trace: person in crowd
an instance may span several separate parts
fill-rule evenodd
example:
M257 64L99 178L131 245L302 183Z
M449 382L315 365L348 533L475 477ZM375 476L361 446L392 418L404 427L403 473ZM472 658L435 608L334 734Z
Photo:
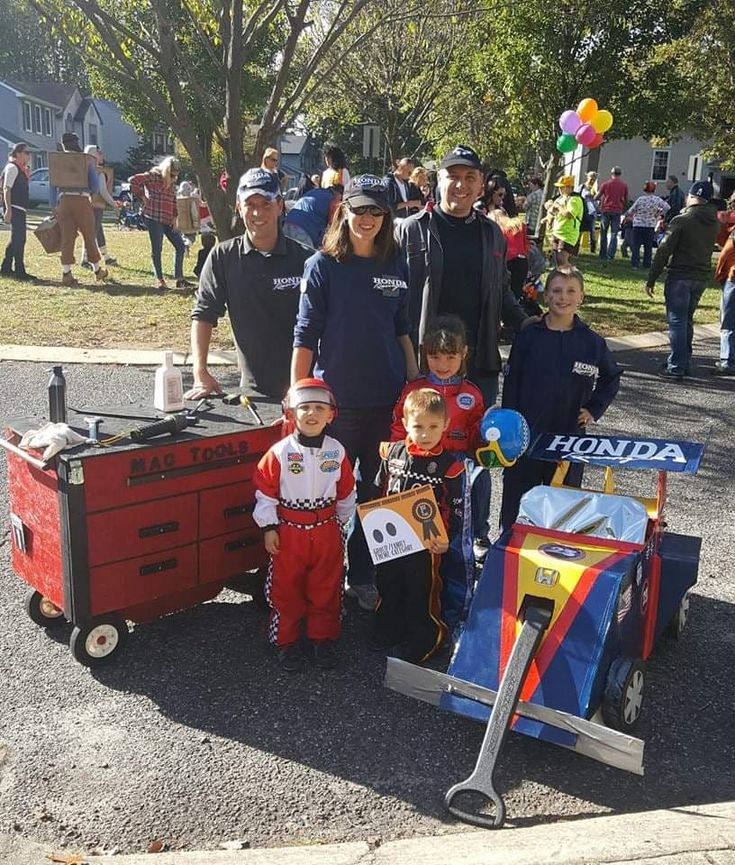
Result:
M197 260L193 270L194 276L200 277L210 253L216 244L216 236L213 231L208 231L201 232L201 247L197 255Z
M643 267L648 269L651 265L652 252L656 225L669 209L668 203L655 194L657 184L653 181L647 181L644 185L642 195L637 198L626 212L623 218L632 220L631 266L637 269L640 265L640 249L643 245Z
M604 261L610 261L614 259L617 246L617 238L620 227L621 217L627 205L629 196L627 184L621 180L622 170L619 166L614 166L611 170L611 175L610 179L602 183L595 197L595 201L599 202L601 214L600 229L600 246L599 257Z
M439 204L431 209L427 208L403 221L396 231L403 258L408 266L412 341L417 346L423 343L429 321L442 313L458 315L466 327L469 348L467 376L480 389L486 408L494 405L498 391L498 379L501 363L498 347L498 333L501 321L517 330L526 318L510 288L510 276L505 262L506 242L499 227L473 208L483 189L482 164L476 152L470 147L458 145L442 159L438 176Z
M522 216L510 217L503 212L498 214L495 220L501 229L506 241L506 262L510 275L510 284L511 290L520 303L523 297L523 290L529 271L528 257L529 253L529 241L526 224Z
M210 252L202 268L192 318L191 337L194 383L186 395L186 399L199 399L210 393L221 393L221 388L207 368L207 357L213 329L227 310L239 358L243 386L250 385L267 395L281 400L288 388L293 329L299 302L299 287L309 250L283 235L280 226L283 204L281 192L272 173L256 168L248 170L240 179L237 192L237 209L244 225L243 235L219 244Z
M95 160L90 160L87 169L86 183L78 188L59 188L49 185L49 202L53 213L57 218L61 236L62 285L70 287L77 286L78 282L73 275L74 249L77 233L81 233L87 252L87 256L98 282L107 278L108 272L101 264L101 255L96 243L95 219L90 196L98 190L99 182ZM64 152L82 153L77 133L65 132L62 137L62 148Z
M184 223L187 227L187 231L181 231L186 244L186 256L189 252L189 249L195 241L200 229L200 215L201 199L198 190L191 181L183 180L179 185L177 191L177 221L180 228ZM188 213L184 214L180 211L183 204L188 207ZM182 197L190 200L187 202L181 202Z
M280 156L279 151L272 147L268 147L264 151L260 166L262 170L270 171L276 177L279 187L283 192L287 183L287 175L280 168Z
M285 402L286 418L295 424L294 432L273 445L260 460L254 479L256 491L253 519L263 532L265 548L271 559L266 595L271 611L268 635L285 670L295 673L303 669L305 660L301 646L302 624L314 664L323 669L332 669L339 663L335 645L341 632L343 561L342 527L354 517L356 495L353 471L343 445L324 431L335 417L337 407L334 394L322 380L308 378L297 382L289 389Z
M516 207L514 193L510 182L505 171L501 169L491 169L488 173L489 178L495 181L496 185L503 188L504 192L504 196L501 205L503 209L509 216L514 217L518 215L517 205Z
M316 188L310 176L304 172L302 172L299 178L296 194L297 200L299 199L308 192Z
M117 259L108 253L103 225L104 209L109 207L115 210L118 206L108 190L106 176L104 172L100 170L104 164L104 152L96 145L87 145L84 152L95 157L97 169L98 187L91 199L94 217L97 246L106 266L114 266L118 264ZM81 267L92 268L89 262L87 248L83 245L83 252L81 262Z
M576 313L584 298L584 283L582 273L575 268L554 268L546 278L545 295L548 311L541 319L524 328L513 343L504 380L502 406L522 413L529 425L532 439L540 433L582 434L587 426L602 416L618 392L621 372L604 339L584 323ZM516 519L522 494L538 484L549 484L556 468L555 464L522 456L513 466L504 470L500 525L505 531ZM571 463L565 485L580 486L582 478L582 463Z
M497 222L497 217L503 215L508 215L503 206L505 195L505 188L501 183L500 179L496 177L492 177L487 182L485 186L485 193L483 199L485 214L489 218Z
M333 145L326 148L324 152L324 158L326 169L322 172L320 185L324 188L329 188L336 185L340 185L346 189L350 179L350 174L347 168L345 153L338 147Z
M431 485L448 534L455 537L461 535L464 516L464 466L451 451L445 450L442 440L449 421L447 405L441 394L429 387L409 392L403 404L403 422L408 435L401 441L383 443L380 450L381 464L375 483L383 494L394 494L422 485ZM449 544L432 539L428 549L377 565L377 583L380 600L375 616L372 646L376 651L398 647L397 654L410 663L421 663L429 659L440 647L447 633L440 603L442 557L447 551Z
M530 191L526 197L525 210L525 219L528 229L529 234L536 237L539 227L539 217L542 211L543 195L543 181L538 177L532 177L529 181L529 185Z
M731 226L731 231L719 255L714 276L715 281L722 286L723 291L721 299L720 318L720 356L712 371L714 375L731 376L735 375L735 235Z
M395 161L394 171L385 178L388 202L395 217L405 217L419 211L422 206L421 194L417 187L411 183L410 178L415 164L412 159L404 157Z
M554 184L559 192L558 196L544 205L552 219L551 226L551 243L556 267L569 267L572 257L578 255L584 209L584 203L582 197L574 192L574 178L570 175L564 175Z
M732 230L735 226L735 193L732 193L727 201L725 209L718 210L717 217L719 225L718 234L716 240L716 245L722 250Z
M6 247L0 271L1 275L24 281L36 278L26 271L24 257L27 230L26 223L26 215L29 204L29 183L30 171L27 166L31 156L30 146L25 142L18 142L11 149L8 160L2 171L2 191L4 206L4 222L11 225L10 240Z
M476 450L483 443L480 436L480 424L484 411L482 395L477 387L465 378L468 350L465 324L455 315L440 315L429 324L420 352L422 373L418 378L406 384L394 409L390 438L392 442L404 441L408 435L404 420L406 398L415 391L428 388L440 394L444 400L449 421L441 441L443 448L461 462L470 461L470 472L465 477L471 488L471 507L466 507L467 489L463 491L465 501L464 514L472 520L472 534L482 545L487 535L487 517L490 501L490 476L486 470L474 464ZM450 534L450 548L443 559L440 571L442 578L442 618L451 632L465 617L474 588L474 565L473 550L463 523L461 531Z
M589 240L589 248L591 253L595 255L596 249L596 227L597 207L594 198L598 191L597 184L597 172L591 171L586 173L585 181L580 186L579 193L583 199L584 207L581 230L583 234L588 232Z
M129 178L133 196L143 200L143 214L150 239L152 265L158 288L164 290L168 287L163 275L162 260L163 237L166 237L174 249L174 276L177 289L185 290L190 287L183 274L183 264L186 248L183 237L177 230L177 214L176 191L179 174L179 164L175 157L169 155L149 171L137 174Z
M708 181L697 181L691 186L685 202L686 209L669 224L665 239L659 246L653 260L645 286L648 296L653 297L656 279L667 268L664 293L669 331L670 353L659 373L662 377L680 382L684 376L691 374L691 365L693 330L693 317L705 288L712 274L712 252L719 226L716 207L711 202L714 192L712 184Z
M370 174L354 177L325 236L321 249L308 260L304 272L298 317L294 333L291 382L307 377L312 370L333 389L340 410L329 432L343 444L353 465L359 466L358 502L375 498L374 479L379 466L378 444L388 439L393 407L407 378L414 379L419 373L409 333L408 296L405 267L394 241L392 217L383 180ZM374 570L361 527L355 522L348 541L348 595L356 597L360 608L373 611L378 601L374 583Z
M296 201L286 215L283 224L283 231L285 235L310 248L315 249L321 245L323 236L342 200L343 189L339 185L328 188L315 188L306 193Z
M429 180L429 174L427 170L421 166L415 166L408 181L419 190L422 206L428 202L433 200L433 195L431 186Z
M668 223L681 212L685 205L685 196L678 183L678 177L674 173L668 176L665 184L668 194L664 199L670 207L665 216L665 221Z
M314 188L318 188L321 187L321 174L317 173L313 173L310 178Z

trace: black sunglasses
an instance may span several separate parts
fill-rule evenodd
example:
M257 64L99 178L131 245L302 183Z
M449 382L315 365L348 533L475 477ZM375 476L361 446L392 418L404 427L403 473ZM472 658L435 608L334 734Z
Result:
M368 205L353 207L347 204L348 209L355 215L360 216L368 214L374 217L380 217L385 216L385 211L378 206Z

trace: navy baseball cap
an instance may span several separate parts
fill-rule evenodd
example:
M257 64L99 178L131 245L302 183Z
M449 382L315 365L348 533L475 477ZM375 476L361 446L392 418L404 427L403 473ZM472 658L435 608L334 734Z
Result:
M708 202L712 199L714 192L713 185L708 181L698 181L693 183L689 190L689 195L698 197Z
M380 208L387 214L390 210L387 199L384 181L375 175L363 174L351 179L348 187L343 195L343 202L355 207L366 206L376 206Z
M440 164L439 168L442 169L458 165L470 167L482 172L482 163L477 153L470 147L463 145L457 145L454 149L445 155Z
M275 200L281 196L281 192L278 182L277 176L273 173L260 168L252 168L245 172L241 177L238 184L237 194L238 200L245 201L251 196L257 194L261 195L271 201Z

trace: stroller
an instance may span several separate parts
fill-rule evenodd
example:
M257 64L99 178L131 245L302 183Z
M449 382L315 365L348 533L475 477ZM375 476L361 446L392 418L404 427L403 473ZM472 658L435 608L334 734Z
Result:
M137 206L131 201L124 201L122 206L118 212L118 227L123 230L141 230L146 231L147 229L142 213L142 206Z

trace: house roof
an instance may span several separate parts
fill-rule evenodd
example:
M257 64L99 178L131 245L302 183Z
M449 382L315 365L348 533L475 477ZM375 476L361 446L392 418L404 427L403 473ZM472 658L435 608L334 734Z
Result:
M25 82L6 79L7 84L14 89L24 94L38 99L56 106L61 109L65 107L77 89L75 85L69 85L52 82Z
M280 150L283 155L297 155L301 153L308 139L308 135L292 134L285 134L281 136L280 146Z
M0 127L0 138L10 144L15 144L19 139L15 135L4 128Z
M101 122L102 118L93 98L89 97L83 98L77 111L74 117L74 121L82 122L90 106L93 108Z

